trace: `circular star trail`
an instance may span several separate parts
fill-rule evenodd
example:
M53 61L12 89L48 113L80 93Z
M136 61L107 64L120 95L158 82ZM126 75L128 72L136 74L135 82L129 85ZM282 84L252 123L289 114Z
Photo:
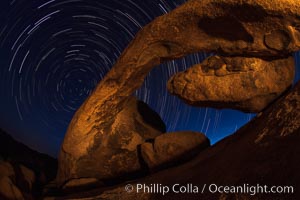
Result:
M0 27L0 67L1 123L1 128L8 130L16 137L37 149L54 155L58 152L69 122L77 109L114 64L122 52L140 29L156 17L166 13L182 4L184 0L89 0L13 0L1 2ZM154 110L158 112L165 122L169 131L180 130L193 130L203 132L214 142L232 132L251 119L254 115L244 114L236 111L193 108L184 104L178 99L168 94L166 87L166 83L170 76L191 66L202 61L208 55L198 53L179 60L172 61L157 67L148 75L142 87L135 93L137 97L150 105Z

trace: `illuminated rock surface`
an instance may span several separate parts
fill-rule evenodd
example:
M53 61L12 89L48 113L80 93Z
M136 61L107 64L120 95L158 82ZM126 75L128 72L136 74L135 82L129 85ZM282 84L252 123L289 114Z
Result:
M241 110L247 112L260 112L292 85L294 77L294 58L290 57L285 59L280 59L269 61L257 58L227 57L212 56L208 58L201 64L196 65L183 72L178 73L171 78L168 83L168 89L170 93L179 97L189 104L195 106L221 108L229 108Z
M110 145L107 138L112 138L114 133L111 129L113 123L118 117L118 113L127 108L134 91L141 86L145 77L153 67L165 61L182 57L191 53L200 52L212 52L227 57L236 56L269 60L274 60L287 58L294 52L300 49L300 34L299 30L300 20L300 6L297 0L284 0L267 1L259 0L222 0L218 1L208 0L191 0L169 13L154 20L140 31L135 38L125 50L111 70L95 89L76 113L70 124L62 146L59 158L59 168L57 181L62 183L73 178L90 177L102 177L103 173L108 175L107 178L117 177L122 173L128 172L126 168L121 170L105 168L105 172L98 173L100 165L113 166L106 162L100 162L109 155L97 154L96 152L105 152L116 151L110 147L121 148L121 144L116 141ZM131 171L139 167L131 156L114 159L119 155L110 155L116 166L120 166L119 160L132 165ZM290 82L289 78L284 86L266 99L263 105L259 105L259 111L266 104L276 98ZM266 88L265 83L258 80L259 84L262 84L262 88ZM135 137L135 145L142 141ZM284 74L291 74L293 70ZM275 72L270 69L270 73Z

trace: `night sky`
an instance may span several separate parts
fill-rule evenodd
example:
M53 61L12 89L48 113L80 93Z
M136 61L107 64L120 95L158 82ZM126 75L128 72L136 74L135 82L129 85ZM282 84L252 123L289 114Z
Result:
M184 0L1 0L0 7L0 128L6 131L18 140L41 152L56 156L58 152L69 122L76 110L113 65L122 52L140 29L155 18L170 11L185 2ZM177 98L167 93L166 86L167 81L171 75L203 60L208 55L199 53L158 66L148 76L143 85L136 93L137 97L147 103L160 114L167 126L169 131L182 130L193 130L205 133L210 139L214 143L233 132L251 119L254 115L241 113L237 111L194 108L184 104ZM296 57L298 71L296 79L300 78L299 63L299 52Z

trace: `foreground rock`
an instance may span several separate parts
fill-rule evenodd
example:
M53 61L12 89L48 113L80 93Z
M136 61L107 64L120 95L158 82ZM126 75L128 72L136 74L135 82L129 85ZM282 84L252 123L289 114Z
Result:
M62 148L62 153L60 156L61 161L59 171L57 178L58 182L62 182L69 180L84 178L96 178L100 181L105 181L114 179L118 179L119 182L124 178L125 180L130 177L134 177L136 172L137 174L143 170L139 156L138 146L150 139L153 139L165 132L165 125L158 115L144 103L132 97L125 108L112 120L106 122L105 128L103 133L98 135L89 142L94 146L89 149L88 153L79 160L73 160ZM94 131L97 132L98 129L95 123ZM104 128L103 126L99 128Z
M9 163L8 162L0 161L0 197L1 199L14 200L24 200L24 198L18 187L16 187L14 182L13 182L15 179L15 174L13 166Z
M40 185L44 185L55 178L57 171L57 160L45 154L40 153L31 149L23 144L17 141L5 132L0 129L0 156L4 161L9 160L14 167L14 165L23 166L23 171L25 167L33 171L34 171L36 180ZM32 175L28 174L26 176L30 177Z
M69 181L65 184L64 184L62 189L66 192L68 192L68 193L80 190L84 190L84 189L96 187L101 185L101 183L99 183L98 179L94 178L81 178L77 179L73 179ZM57 185L53 186L56 187L57 187Z
M4 161L0 161L0 199L7 200L30 200L35 198L34 194L35 192L33 186L36 182L35 178L35 174L33 171L22 165L18 165L14 163L14 165L8 162Z
M293 90L283 97L275 102L260 115L239 130L234 134L224 139L210 148L204 151L188 163L175 168L162 171L147 178L144 178L130 183L135 187L133 192L129 193L124 190L126 184L118 186L114 188L104 188L76 194L58 199L62 200L71 199L99 200L100 199L112 200L116 199L123 200L140 199L144 200L177 199L197 199L210 200L214 199L223 200L271 200L278 199L283 200L300 199L300 193L298 189L300 186L300 175L299 170L300 162L299 158L300 150L300 83L298 83ZM209 185L214 184L221 186L245 186L250 192L250 186L268 186L268 189L273 186L288 186L282 194L261 193L256 193L252 192L228 194L215 193L209 192ZM136 184L145 184L149 186L156 183L171 187L176 183L187 188L187 182L198 187L198 193L176 193L170 192L164 195L152 193L136 192ZM201 192L204 184L206 184L206 188L203 194Z
M186 161L196 155L201 151L208 147L209 147L210 143L206 136L200 133L185 131L177 132L165 134L160 136L156 137L154 141L151 143L150 142L142 144L141 149L141 155L143 159L146 163L148 167L153 170L168 166L174 165L174 163L181 163L184 161Z
M260 112L275 99L279 96L291 86L293 82L295 72L294 59L292 56L288 58L269 61L257 58L231 57L212 56L208 58L201 64L196 65L183 72L178 73L171 78L168 83L168 89L170 93L179 97L189 104L195 106L219 108L229 108L241 110L245 112Z
M6 200L25 200L23 196L23 195L20 190L13 182L9 177L4 177L0 178L0 198Z

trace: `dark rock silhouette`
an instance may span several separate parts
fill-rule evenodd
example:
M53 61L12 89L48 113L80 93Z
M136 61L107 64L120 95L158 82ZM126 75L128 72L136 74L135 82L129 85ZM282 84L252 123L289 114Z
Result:
M0 162L0 199L14 200L19 199L29 200L39 198L42 196L42 188L50 181L54 179L57 172L57 160L45 154L40 153L33 150L29 148L23 144L15 140L10 136L4 132L5 131L0 130L0 156L2 160Z

